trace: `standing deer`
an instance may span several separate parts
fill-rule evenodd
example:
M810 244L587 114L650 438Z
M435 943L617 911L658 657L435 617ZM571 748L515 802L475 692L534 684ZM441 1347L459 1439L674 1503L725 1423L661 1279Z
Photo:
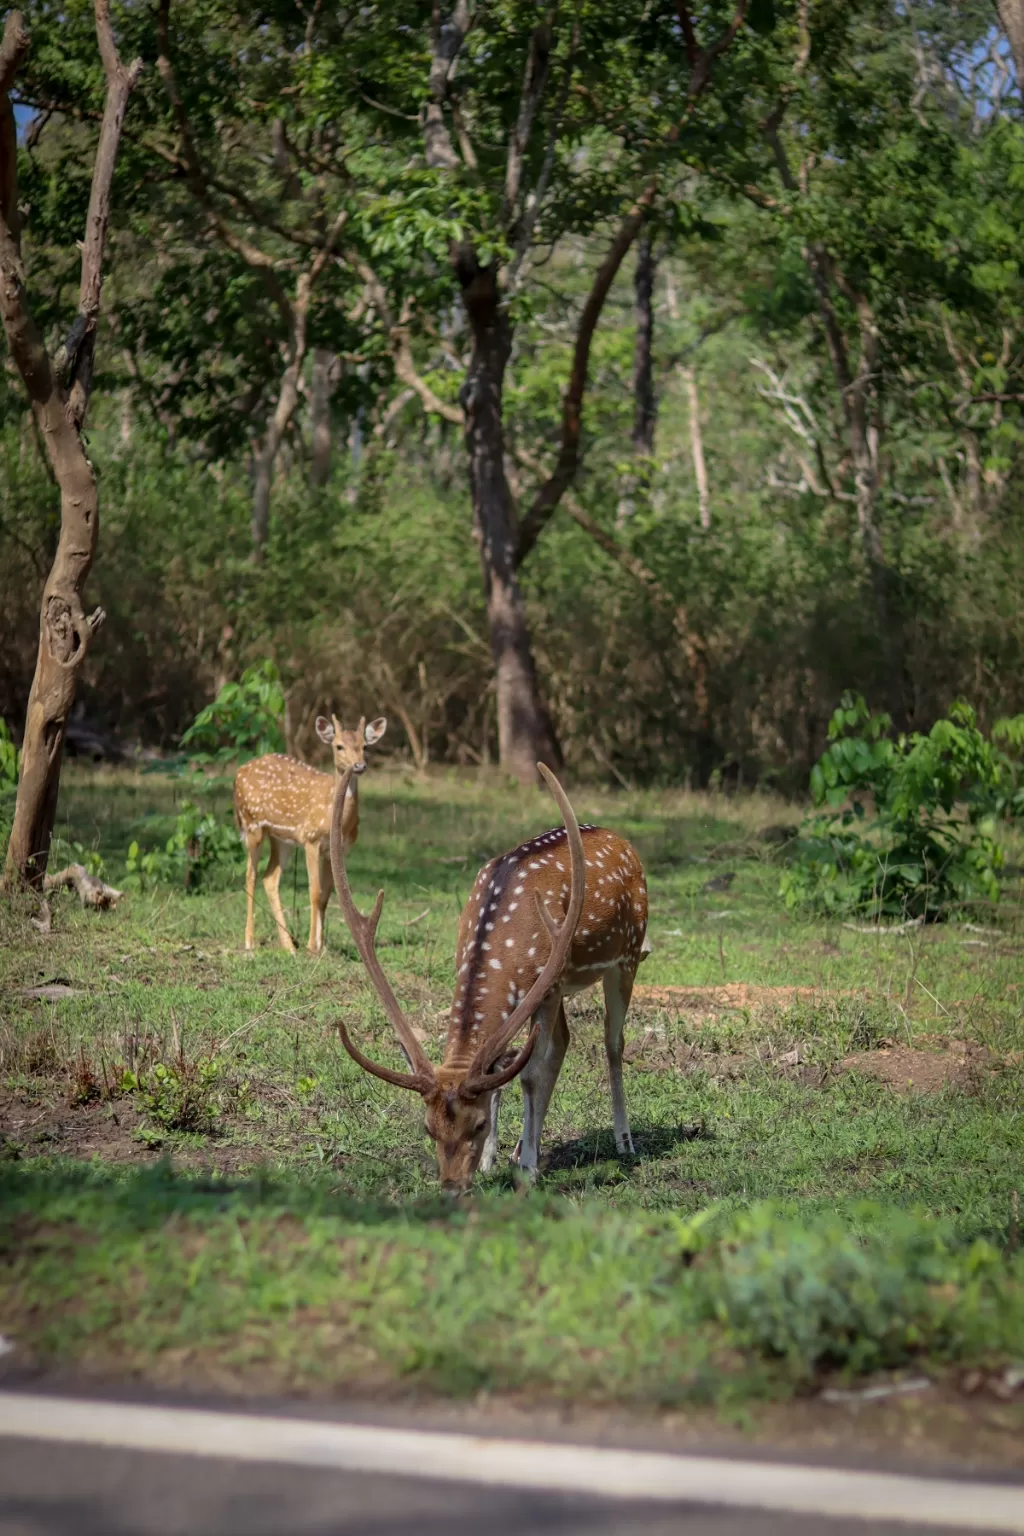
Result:
M365 749L382 739L388 723L383 716L367 724L362 717L356 729L345 731L335 715L329 720L319 715L315 725L318 738L333 750L335 774L322 773L292 757L271 753L242 765L237 774L234 788L235 818L248 852L245 950L254 950L254 900L259 857L264 840L270 840L270 856L263 882L281 945L291 953L296 947L288 930L279 895L282 845L295 844L305 848L310 894L310 919L309 952L318 953L323 947L324 917L332 886L329 852L332 810L338 784L345 775L339 835L346 850L356 842L359 826L357 779L366 769Z
M536 1174L544 1119L569 1041L563 998L603 981L605 1004L605 1044L610 1078L615 1138L619 1152L633 1152L622 1082L623 1029L638 964L642 959L647 917L646 881L638 856L629 843L607 829L579 824L556 776L538 764L566 823L490 861L479 873L460 919L456 956L457 978L442 1064L432 1064L398 1004L375 952L375 936L385 894L381 890L369 918L357 911L351 894L344 860L343 797L349 774L343 777L334 809L330 847L334 882L346 922L412 1071L397 1071L373 1062L353 1043L342 1020L337 1024L345 1049L362 1068L388 1083L420 1093L425 1100L425 1128L434 1142L442 1186L450 1193L466 1192L477 1168L490 1169L496 1157L499 1091L521 1072L524 1102L523 1130L513 1158L528 1175ZM524 1044L509 1060L506 1051L526 1021L532 1021Z

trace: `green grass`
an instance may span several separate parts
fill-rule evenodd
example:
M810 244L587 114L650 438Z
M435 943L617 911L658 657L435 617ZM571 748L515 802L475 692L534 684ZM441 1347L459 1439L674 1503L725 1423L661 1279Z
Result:
M626 1031L636 1051L625 1076L637 1156L619 1159L613 1149L597 997L570 1003L571 1049L544 1129L548 1169L536 1194L516 1192L506 1160L457 1211L440 1202L418 1101L362 1074L340 1049L333 1024L340 1013L376 1054L400 1059L334 907L324 957L289 957L276 947L262 899L255 956L241 953L245 900L239 871L196 896L166 887L128 893L114 913L87 913L60 897L52 935L40 935L19 905L0 907L0 1174L0 1328L39 1356L163 1374L203 1359L300 1388L413 1381L452 1393L489 1388L649 1402L726 1401L801 1387L832 1366L852 1373L913 1360L996 1360L1024 1352L1024 1293L1014 1203L1024 1184L1024 1026L1016 893L976 929L944 924L885 938L786 916L777 897L778 857L760 832L797 814L772 799L583 790L572 795L579 816L609 824L633 839L649 873L653 953L638 977L643 986L697 988L750 983L741 1008L691 994L680 1007L636 1005ZM415 1022L441 1046L458 913L481 861L553 821L549 799L484 776L416 778L375 768L363 789L361 837L349 861L356 898L366 907L379 883L387 892L379 952ZM131 840L150 847L167 838L182 797L229 810L230 786L70 768L61 793L60 836L102 856L116 884ZM896 1052L931 1091L900 1093L872 1074ZM281 884L297 937L306 935L304 867ZM503 1153L518 1137L520 1096L514 1087L502 1104ZM22 992L55 981L77 994L47 1003ZM944 1085L927 1070L953 1058L961 1064ZM735 877L725 890L704 887L725 872ZM699 1234L686 1223L714 1206ZM797 998L768 988L813 988Z

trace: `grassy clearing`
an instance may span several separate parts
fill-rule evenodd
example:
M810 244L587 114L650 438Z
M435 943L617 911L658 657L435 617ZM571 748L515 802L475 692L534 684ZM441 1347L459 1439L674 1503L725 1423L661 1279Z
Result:
M360 1073L338 1047L332 1024L340 1009L384 1058L398 1059L334 910L324 957L292 959L272 945L270 915L261 908L259 953L243 956L244 898L240 875L196 896L161 886L98 916L62 900L47 938L9 908L0 909L0 1129L2 1135L0 1327L40 1356L161 1373L207 1361L297 1388L411 1381L457 1394L487 1388L650 1403L725 1402L807 1388L830 1368L850 1374L914 1362L977 1362L992 1370L1024 1355L1024 1291L1015 1203L1024 1184L1024 1015L1019 902L1014 891L981 931L949 924L885 938L786 917L777 898L777 850L764 831L796 816L771 799L580 791L577 812L630 835L649 870L654 946L631 1019L627 1089L638 1155L614 1155L596 997L569 1005L573 1044L547 1121L544 1189L525 1199L501 1166L457 1212L440 1204L417 1102ZM386 887L381 953L420 1029L439 1038L450 992L456 916L481 861L551 822L547 799L480 777L419 779L374 768L364 789L362 836L349 863L358 900ZM231 790L147 775L70 770L62 792L62 835L100 854L118 884L129 842L166 839L183 796L227 811ZM281 886L296 935L306 933L303 868ZM511 1090L502 1109L502 1145L510 1152L518 1133L519 1093Z

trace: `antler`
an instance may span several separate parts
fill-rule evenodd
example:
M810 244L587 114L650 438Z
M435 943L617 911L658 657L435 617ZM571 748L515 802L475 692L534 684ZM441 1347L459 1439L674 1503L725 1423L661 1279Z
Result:
M343 807L353 771L350 767L343 776L336 792L332 817L330 841L331 864L335 886L344 917L363 962L414 1072L410 1074L395 1071L373 1062L354 1046L343 1023L339 1021L338 1028L343 1045L352 1058L365 1070L387 1082L422 1094L429 1091L435 1080L433 1065L413 1033L383 971L375 951L375 936L383 905L384 891L379 891L372 913L367 917L360 913L354 903L347 877L341 828Z
M461 1096L469 1098L505 1085L526 1065L537 1038L538 1027L535 1023L522 1047L510 1065L496 1073L489 1072L490 1065L501 1055L527 1019L531 1018L561 976L581 914L585 895L585 856L578 824L568 797L554 774L544 764L538 763L538 767L561 811L566 830L571 862L571 882L568 906L562 923L558 926L538 901L538 910L552 939L548 960L527 994L519 1003L498 1034L489 1037L474 1056L460 1091Z

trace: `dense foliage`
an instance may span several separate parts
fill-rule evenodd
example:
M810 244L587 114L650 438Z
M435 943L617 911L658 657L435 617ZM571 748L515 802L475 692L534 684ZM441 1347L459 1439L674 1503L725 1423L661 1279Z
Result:
M285 704L278 671L273 661L265 661L246 669L238 683L225 683L212 703L200 712L182 736L180 743L196 766L235 763L271 752L282 752L285 744L282 726Z

